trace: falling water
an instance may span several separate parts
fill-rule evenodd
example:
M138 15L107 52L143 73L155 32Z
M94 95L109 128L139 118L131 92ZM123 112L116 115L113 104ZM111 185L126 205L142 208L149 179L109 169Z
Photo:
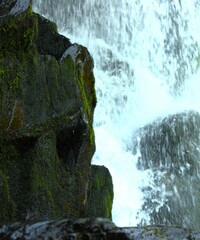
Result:
M191 172L192 161L198 161L199 154L198 145L199 141L198 122L200 107L199 91L200 87L200 74L198 70L200 62L199 51L200 32L197 25L200 20L200 5L197 0L85 0L34 0L34 10L55 21L58 25L60 32L70 38L72 42L77 42L87 47L94 58L95 66L96 89L98 102L94 118L94 126L96 138L96 152L92 163L108 166L113 178L115 195L113 207L113 219L116 224L122 226L144 224L178 224L195 228L200 226L193 223L198 219L184 217L184 210L187 206L187 202L193 202L194 211L198 208L196 195L200 189L193 191L189 188L190 184L197 184L199 179L198 171ZM195 134L196 154L192 160L184 155L186 144L177 134L177 125L179 130L183 125L182 136L190 142ZM183 205L180 201L189 196ZM191 142L189 150L194 148ZM174 194L176 201L171 201ZM179 161L179 164L174 164L173 161ZM189 126L184 122L191 122ZM185 189L181 188L184 183ZM191 130L194 134L190 136ZM191 110L195 111L194 116ZM173 144L178 146L173 148ZM180 158L185 160L180 162ZM159 164L155 163L159 160Z

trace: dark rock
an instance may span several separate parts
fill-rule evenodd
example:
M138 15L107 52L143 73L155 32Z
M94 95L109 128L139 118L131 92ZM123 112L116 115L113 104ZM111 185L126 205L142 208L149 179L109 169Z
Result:
M4 0L0 2L0 18L3 17L10 15L16 15L16 16L28 10L30 6L31 2L31 0Z
M134 139L140 139L140 141L135 140L134 149L134 155L137 151L141 153L138 159L138 169L143 170L151 170L151 176L152 182L147 186L142 189L146 196L142 210L146 215L149 215L151 224L157 224L178 225L193 229L200 229L200 194L199 196L200 188L199 184L200 178L200 165L199 161L200 157L200 115L196 112L191 111L172 115L146 126L140 130ZM142 219L141 223L145 224L146 219Z
M38 40L37 44L38 52L42 55L49 55L53 56L58 60L61 58L66 49L72 45L69 40L69 39L61 35L57 32L57 28L56 24L43 17L38 14Z
M31 1L29 0L17 0L14 6L11 8L10 13L10 14L17 15L18 15L27 10L28 10L29 6L30 8Z
M84 217L87 205L87 188L90 178L91 159L95 150L93 123L93 115L96 102L93 71L93 60L86 48L80 45L70 43L68 39L58 34L56 30L56 25L31 11L31 6L25 11L26 1L14 1L11 8L11 1L2 1L0 10L5 5L13 10L14 5L17 13L1 19L0 24L0 197L0 222L49 219L65 217L71 218ZM70 45L70 52L66 51Z
M8 240L16 240L20 239L27 240L32 240L37 239L44 240L48 239L55 240L73 239L96 240L96 239L103 240L134 240L157 240L161 239L176 240L188 239L199 240L200 238L200 233L191 231L186 229L174 226L155 226L120 228L116 227L113 223L105 219L80 219L73 221L65 220L40 222L32 224L24 224L16 223L8 225L4 225L0 226L0 238Z
M92 165L91 168L91 174L88 189L89 189L88 194L88 204L86 210L86 216L91 217L102 217L111 219L112 217L111 213L112 207L113 197L114 193L113 192L113 188L112 179L108 169L104 166L100 166Z

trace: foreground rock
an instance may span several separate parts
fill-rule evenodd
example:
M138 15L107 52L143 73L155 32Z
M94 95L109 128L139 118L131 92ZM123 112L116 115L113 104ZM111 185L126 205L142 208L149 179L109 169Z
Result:
M86 213L85 211L86 217L94 216L92 217L98 217L100 216L106 218L112 218L111 213L114 191L113 193L113 188L112 179L110 174L107 168L103 166L98 166L92 165L91 170L91 175L88 188L88 203L86 207Z
M191 111L172 115L146 126L140 130L135 141L133 153L138 155L138 168L142 171L149 171L149 175L152 180L142 189L145 194L145 199L142 211L150 218L149 220L151 224L162 224L183 226L192 229L200 229L200 184L200 160L200 115L196 112ZM142 219L141 223L145 224L146 219Z
M40 220L65 217L70 218L84 217L87 209L87 215L92 216L88 210L88 196L91 176L91 159L95 150L94 134L93 129L93 115L96 102L93 71L93 60L86 48L77 44L73 44L66 38L58 34L56 25L48 20L32 12L30 2L26 0L5 0L0 2L0 222L32 220ZM106 215L108 218L111 214L111 206L109 201L109 208ZM99 203L105 204L104 200L98 199Z
M183 228L172 226L164 227L166 226L156 226L121 228L116 227L113 223L105 219L80 219L73 221L66 220L56 221L41 222L33 224L23 224L17 223L9 225L4 225L0 226L0 238L8 240L32 240L36 239L45 240L49 239L54 240L70 240L74 239L81 240L98 240L133 240L148 239L157 240L161 239L176 240L187 239L200 240L200 233L190 231Z

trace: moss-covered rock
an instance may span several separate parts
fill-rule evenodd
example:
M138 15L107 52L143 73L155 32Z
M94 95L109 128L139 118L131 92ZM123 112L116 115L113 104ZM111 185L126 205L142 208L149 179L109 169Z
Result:
M48 20L32 12L31 3L27 1L19 8L21 1L7 1L0 2L0 191L1 195L0 204L0 222L7 221L30 219L34 220L56 218L65 216L72 218L83 217L87 203L87 187L89 180L91 159L95 150L93 123L93 114L96 103L96 99L94 87L93 60L86 48L76 44L72 45L68 39L58 34L56 25Z
M89 188L88 195L88 203L86 211L86 216L91 217L100 217L107 218L111 219L112 217L112 212L111 214L113 199L114 194L113 192L113 188L112 179L108 169L106 167L102 166L92 165L91 168L91 179L89 183L88 190Z

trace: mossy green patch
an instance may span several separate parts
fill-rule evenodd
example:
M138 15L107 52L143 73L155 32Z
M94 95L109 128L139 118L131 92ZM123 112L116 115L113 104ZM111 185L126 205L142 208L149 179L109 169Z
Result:
M91 172L91 177L89 186L88 197L87 209L86 214L88 214L88 216L99 217L112 218L111 210L112 210L113 199L114 193L113 195L113 190L112 179L108 169L103 166L98 166L92 165Z
M36 30L37 32L37 16L31 12L25 12L16 17L17 16L9 15L7 17L0 21L0 55L1 57L8 56L17 56L20 60L23 56L32 47L33 47L33 41L34 39L37 35Z
M15 218L16 214L16 210L15 203L11 200L9 192L9 185L7 177L3 175L2 171L0 174L0 192L1 196L0 203L0 223L5 222L9 222L13 219Z
M0 120L0 129L8 131L9 130L16 130L23 126L23 111L16 101L13 105L13 108L10 114L3 116Z
M17 203L16 198L14 201L14 197L17 192L19 192L21 187L19 183L20 170L20 166L18 161L17 160L19 156L18 152L15 146L13 145L11 146L9 142L1 139L0 144L0 180L1 184L0 189L1 194L0 205L0 221L3 222L7 222L11 220L15 220L17 215L16 206Z
M3 216L4 218L7 214L7 206L5 206L10 200L9 186L8 182L8 178L1 170L0 172L0 197L1 195L0 202L0 210L1 208L0 215L0 220Z
M9 128L14 129L19 128L22 124L22 119L23 111L18 104L12 113L16 100L20 93L20 87L21 81L24 77L24 69L31 63L32 65L32 59L34 59L35 52L35 48L34 39L37 35L37 18L35 14L34 15L30 9L29 11L19 15L17 17L10 15L5 18L0 20L0 115L0 130ZM10 112L7 110L12 109Z
M10 220L38 220L64 217L73 218L83 217L85 208L91 158L94 152L95 145L94 140L94 132L92 127L95 102L94 85L94 77L92 71L92 62L86 50L81 59L84 63L84 56L89 63L83 68L78 66L69 55L63 59L51 55L47 50L52 49L56 51L50 38L49 40L50 48L40 52L38 47L43 39L39 37L38 22L39 16L30 10L17 16L8 16L4 21L0 21L0 146L0 192L4 196L0 200L0 220L5 221ZM56 31L56 25L49 23L47 31ZM4 211L3 206L8 206L9 210ZM63 41L63 47L69 41ZM55 34L49 33L48 38ZM43 31L41 25L39 31ZM109 212L109 204L106 211Z
M93 69L93 62L92 57L88 58L89 54L86 48L82 47L80 52L79 53L76 57L75 61L77 66L77 74L76 76L79 86L82 96L84 107L83 111L84 111L90 121L93 122L93 112L96 105L96 97L94 85L94 76L92 71ZM86 59L85 61L83 60Z
M93 61L88 52L86 48L82 47L81 50L77 56L75 60L76 64L75 73L76 71L76 78L79 88L80 94L81 92L82 106L82 111L83 119L88 125L89 132L89 136L90 144L94 146L93 147L95 150L95 137L93 127L93 117L94 109L96 105L96 94L94 86L95 82L94 76L93 73Z
M23 57L29 53L29 50L34 50L34 43L37 37L38 22L37 15L31 11L27 12L25 12L16 17L17 16L10 15L0 20L0 56L3 57L9 56L10 57L17 56L18 59L22 59Z

